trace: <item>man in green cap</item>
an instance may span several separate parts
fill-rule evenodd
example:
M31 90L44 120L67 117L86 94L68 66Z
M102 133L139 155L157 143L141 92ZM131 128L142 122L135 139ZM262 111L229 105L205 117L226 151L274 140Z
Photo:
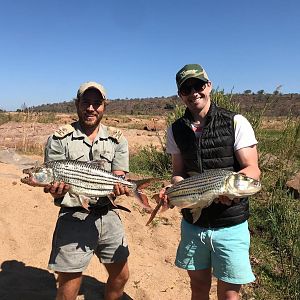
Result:
M253 130L249 122L241 115L217 106L211 99L212 84L203 68L197 64L187 64L176 75L176 80L179 96L186 106L185 114L173 123L167 130L167 152L171 154L173 171L171 182L173 184L193 175L212 169L224 169L236 171L258 180L260 176L260 170L258 166L257 141ZM239 292L242 284L252 282L255 278L251 269L249 257L250 238L248 229L249 205L247 198L231 200L224 196L217 199L208 207L203 209L199 219L193 224L190 209L182 209L181 240L178 248L175 264L180 268L187 270L191 282L192 300L208 300L210 291L212 274L218 279L217 289L218 299L235 300L239 299ZM160 198L167 202L168 200L163 188L160 193Z

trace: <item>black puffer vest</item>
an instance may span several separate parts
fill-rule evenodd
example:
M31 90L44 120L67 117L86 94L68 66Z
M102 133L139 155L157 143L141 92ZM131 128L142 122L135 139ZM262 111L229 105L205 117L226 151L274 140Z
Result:
M194 172L201 173L206 170L213 169L225 169L239 171L241 168L234 154L234 143L235 139L234 126L234 113L225 109L218 107L212 102L206 118L206 123L202 130L201 139L197 139L191 125L193 118L189 110L186 109L184 116L177 120L172 125L172 129L175 141L181 152L184 161L186 173L192 173ZM202 210L201 216L195 224L202 227L225 227L235 225L243 222L249 218L249 204L247 198L243 198L239 203L234 203L230 206L225 205L213 202L210 206ZM182 214L185 220L192 224L192 216L189 209L182 209Z

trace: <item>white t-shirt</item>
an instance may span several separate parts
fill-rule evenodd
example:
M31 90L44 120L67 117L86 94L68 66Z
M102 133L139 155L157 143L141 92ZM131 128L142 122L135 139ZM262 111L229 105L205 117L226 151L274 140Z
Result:
M257 144L257 142L253 128L249 122L244 116L238 114L234 116L234 125L235 135L234 152L242 148L249 147ZM180 151L174 139L171 125L167 130L167 136L166 149L167 153L172 154L179 154ZM201 136L201 128L196 126L192 126L196 136Z

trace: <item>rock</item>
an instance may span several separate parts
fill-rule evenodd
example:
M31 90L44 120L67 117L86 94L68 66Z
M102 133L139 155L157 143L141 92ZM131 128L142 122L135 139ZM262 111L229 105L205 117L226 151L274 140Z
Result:
M286 185L289 190L293 195L295 199L300 199L300 172L298 172L291 180L287 181Z

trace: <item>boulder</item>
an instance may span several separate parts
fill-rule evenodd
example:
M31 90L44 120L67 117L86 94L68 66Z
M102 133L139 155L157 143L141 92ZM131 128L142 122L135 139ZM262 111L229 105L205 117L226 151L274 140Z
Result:
M287 181L286 185L287 187L291 192L294 196L295 199L300 199L300 172L297 172L294 177L288 181Z

